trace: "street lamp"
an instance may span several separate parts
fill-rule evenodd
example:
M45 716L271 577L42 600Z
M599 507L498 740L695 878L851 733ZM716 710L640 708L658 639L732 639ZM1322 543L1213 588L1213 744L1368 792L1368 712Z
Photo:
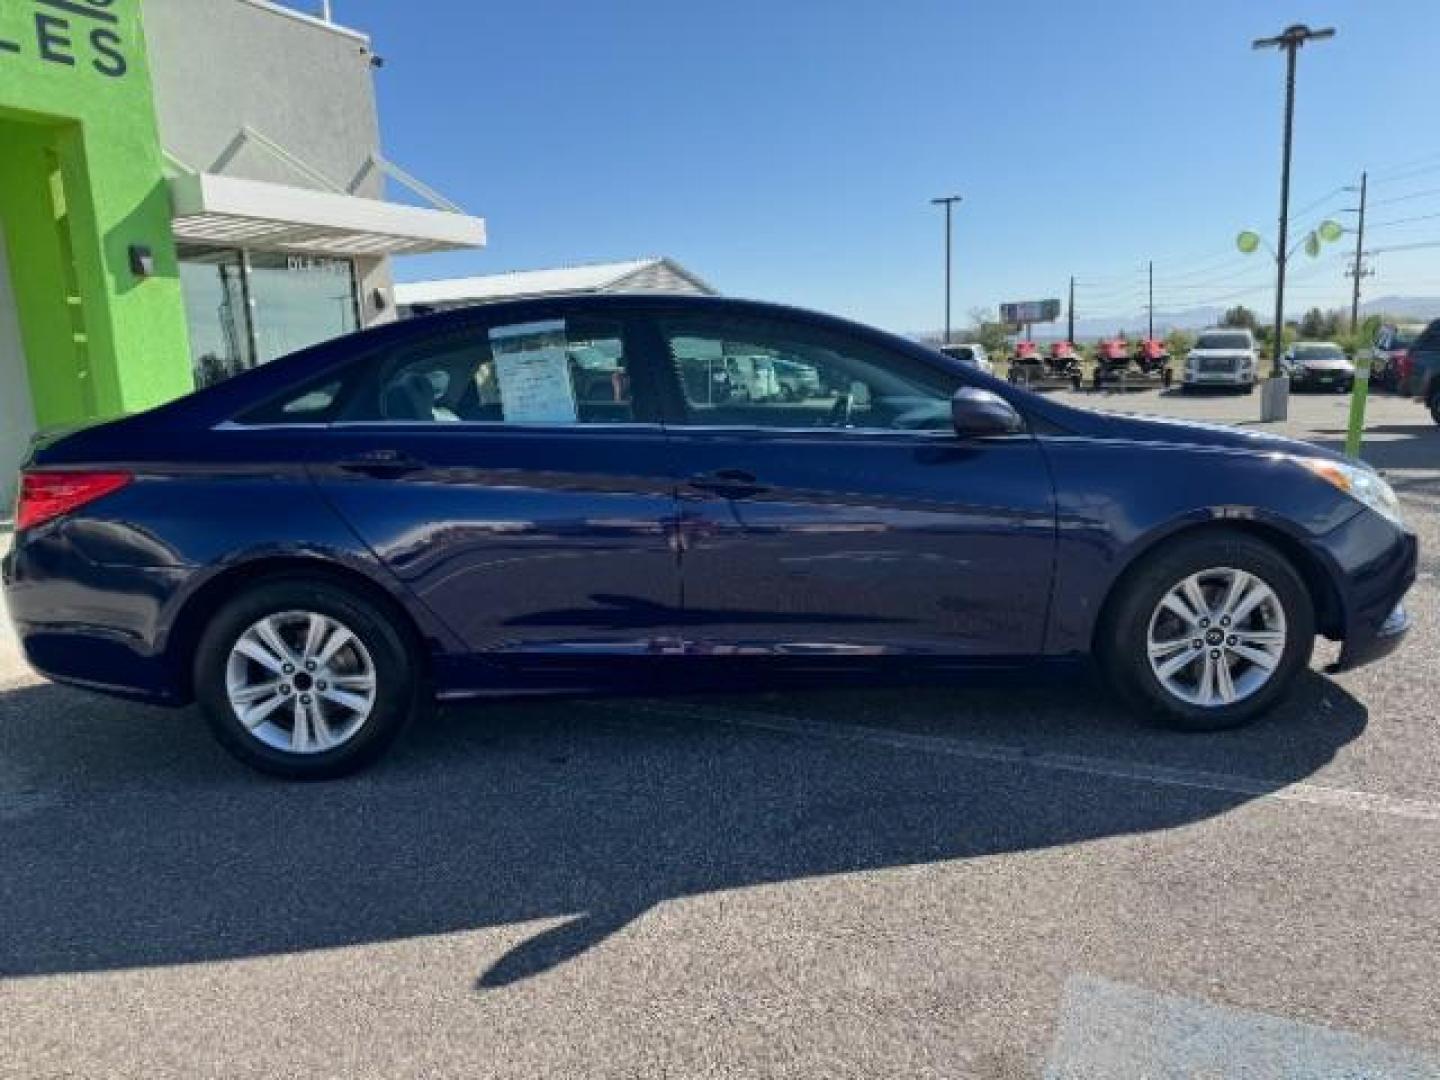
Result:
M944 205L945 209L945 304L944 343L949 344L951 337L951 292L952 244L952 212L954 204L962 201L958 194L931 199L932 205Z
M1336 35L1333 28L1314 30L1303 24L1294 24L1275 37L1254 40L1253 49L1277 48L1286 52L1286 88L1278 242L1276 247L1277 261L1277 281L1271 376L1264 389L1262 400L1262 420L1284 420L1288 410L1288 382L1284 376L1280 360L1284 322L1284 289L1287 254L1290 181L1296 62L1297 52L1306 42L1327 39Z

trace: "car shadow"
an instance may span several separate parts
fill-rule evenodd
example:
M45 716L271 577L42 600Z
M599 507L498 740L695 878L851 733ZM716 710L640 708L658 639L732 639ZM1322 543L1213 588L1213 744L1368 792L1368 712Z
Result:
M539 975L603 943L659 904L685 896L833 875L1026 851L1173 828L1209 819L1312 775L1366 728L1366 709L1335 683L1307 673L1290 700L1255 726L1229 733L1188 737L1138 725L1089 685L931 687L664 699L548 700L445 711L414 729L391 757L364 776L327 784L282 784L252 775L222 755L195 713L108 702L57 687L31 684L0 693L0 976L31 976L250 958L545 921L508 952L476 940L476 986L499 987ZM1044 754L1244 776L1234 788L1151 781L1130 772L1043 767ZM782 715L794 732L736 720Z

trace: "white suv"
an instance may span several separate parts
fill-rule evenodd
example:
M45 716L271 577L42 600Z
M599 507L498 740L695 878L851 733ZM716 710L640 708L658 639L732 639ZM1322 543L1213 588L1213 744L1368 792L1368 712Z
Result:
M950 357L975 368L986 374L994 375L994 368L983 345L976 343L964 344L942 344L939 348L941 352Z
M1253 391L1256 382L1258 366L1258 352L1254 336L1249 329L1218 327L1201 332L1187 357L1183 373L1182 389L1205 386L1218 386L1242 388L1247 392Z

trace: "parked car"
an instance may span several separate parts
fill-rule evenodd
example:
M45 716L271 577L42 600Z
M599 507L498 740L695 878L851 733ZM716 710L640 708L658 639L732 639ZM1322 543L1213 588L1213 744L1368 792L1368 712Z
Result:
M1187 356L1183 374L1182 391L1204 386L1232 387L1252 392L1257 378L1258 352L1253 332L1245 328L1217 328L1201 331Z
M966 364L989 375L994 375L994 367L984 346L977 343L954 343L941 345L940 350L943 354L962 363Z
M783 398L790 401L801 401L823 396L818 370L811 365L777 356L772 362L772 368Z
M1348 392L1354 387L1355 369L1340 346L1330 342L1316 341L1300 341L1293 344L1282 356L1282 369L1287 373L1291 386L1296 389L1327 389Z
M1372 386L1400 393L1409 378L1411 362L1409 351L1425 328L1424 324L1404 324L1386 323L1379 328L1374 344L1370 352Z
M159 408L39 442L22 472L13 547L1 566L7 607L30 664L55 681L166 705L198 700L218 740L250 766L294 779L342 775L378 758L425 701L469 701L512 692L737 687L801 673L828 686L859 677L938 677L980 668L1072 667L1092 659L1127 702L1179 729L1225 729L1268 712L1307 668L1316 634L1341 641L1337 671L1372 661L1395 649L1410 624L1400 601L1416 576L1417 544L1387 483L1368 467L1309 444L1227 428L1094 412L1051 401L901 338L814 312L719 298L608 295L499 303L402 321L315 346ZM825 403L714 397L708 379L718 356L792 357L846 390ZM623 361L625 394L591 401L574 394L568 348L580 342Z
M1401 391L1426 404L1435 423L1440 424L1440 318L1429 324L1414 340L1409 349L1406 378Z

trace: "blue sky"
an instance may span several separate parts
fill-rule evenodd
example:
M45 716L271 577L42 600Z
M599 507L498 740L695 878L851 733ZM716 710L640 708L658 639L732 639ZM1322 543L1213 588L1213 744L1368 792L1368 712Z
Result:
M377 74L386 154L490 223L488 250L400 261L405 280L668 253L728 293L800 303L906 331L938 327L942 318L943 229L931 196L957 191L955 323L974 306L1063 294L1069 273L1094 284L1080 291L1081 316L1139 309L1145 259L1156 259L1157 307L1180 308L1207 301L1271 306L1269 260L1235 255L1232 238L1244 226L1273 234L1277 207L1283 58L1250 50L1250 41L1297 21L1338 27L1338 36L1301 52L1293 204L1306 222L1354 203L1337 188L1373 170L1376 223L1440 211L1440 190L1440 144L1433 77L1440 8L1433 0L1274 3L1251 0L1176 2L722 0L596 2L483 0L334 0L337 20L369 32L387 65ZM1440 294L1440 248L1378 256L1369 294ZM1297 267L1292 309L1348 297L1339 251ZM1440 238L1440 218L1376 229L1376 245Z

